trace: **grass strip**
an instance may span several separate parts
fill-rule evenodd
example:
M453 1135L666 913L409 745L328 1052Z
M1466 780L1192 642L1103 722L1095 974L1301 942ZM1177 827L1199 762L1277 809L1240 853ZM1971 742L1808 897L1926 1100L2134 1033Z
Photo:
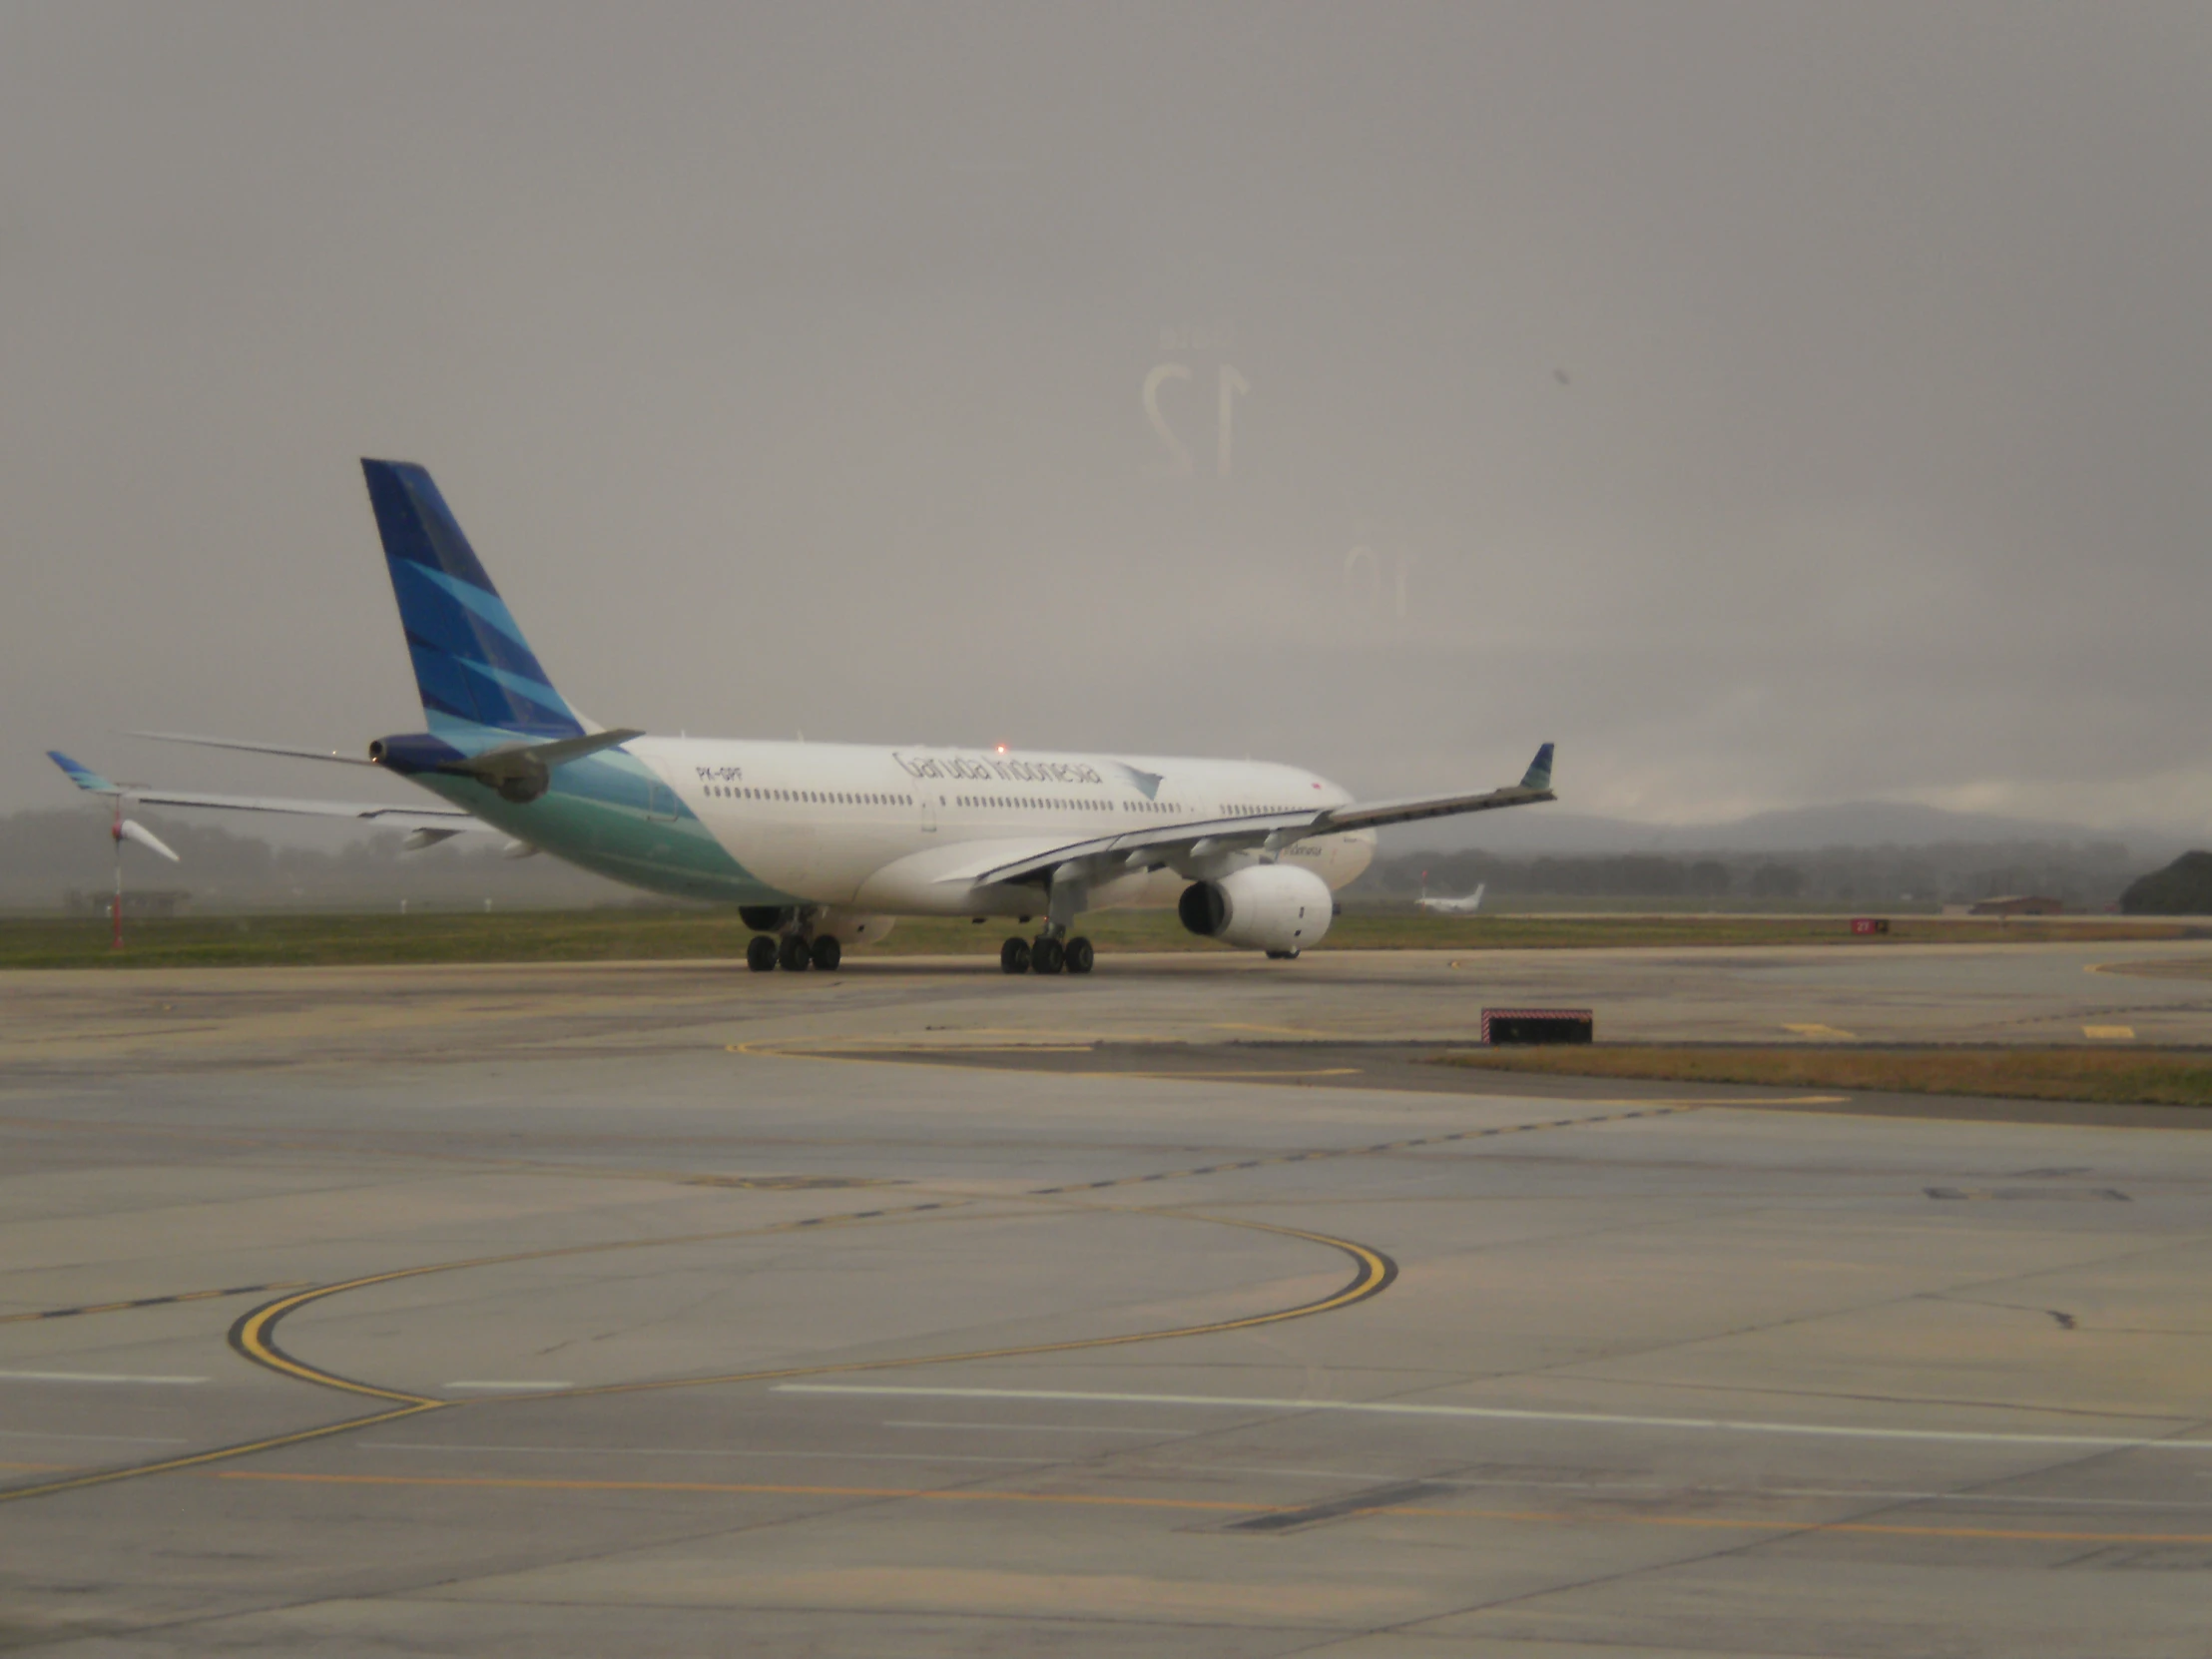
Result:
M1577 1076L1855 1091L1940 1094L2114 1104L2212 1106L2212 1052L2075 1046L2020 1048L1883 1048L1590 1045L1463 1051L1438 1057L1436 1063L1492 1070Z

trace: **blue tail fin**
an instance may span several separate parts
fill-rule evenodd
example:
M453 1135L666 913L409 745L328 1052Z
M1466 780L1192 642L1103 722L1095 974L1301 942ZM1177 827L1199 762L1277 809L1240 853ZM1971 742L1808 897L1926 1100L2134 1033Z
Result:
M93 793L117 794L117 787L105 778L58 751L48 751L48 755L79 789Z
M1545 741L1541 746L1519 787L1523 789L1543 791L1551 789L1554 744Z
M550 738L583 734L581 722L552 685L426 470L415 464L364 459L362 464L428 726L440 734L465 726Z

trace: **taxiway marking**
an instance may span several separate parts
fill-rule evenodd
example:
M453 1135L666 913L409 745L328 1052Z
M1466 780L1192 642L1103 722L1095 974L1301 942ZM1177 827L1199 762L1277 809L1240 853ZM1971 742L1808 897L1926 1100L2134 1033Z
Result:
M289 1313L329 1296L429 1275L520 1262L792 1232L866 1220L908 1219L965 1207L971 1200L941 1201L679 1238L639 1239L517 1253L393 1270L301 1290L250 1311L232 1326L230 1343L245 1359L297 1380L382 1401L388 1408L308 1429L0 1491L0 1502L154 1474L185 1470L462 1404L339 1376L293 1359L274 1342L275 1327ZM1332 1295L1298 1306L1185 1327L986 1350L556 1389L499 1390L516 1397L587 1397L595 1394L795 1380L801 1378L1076 1352L1240 1331L1343 1309L1381 1294L1396 1279L1396 1265L1387 1256L1356 1241L1255 1221L1158 1208L1140 1212L1207 1224L1233 1226L1325 1246L1353 1258L1354 1278ZM1030 1196L1081 1196L1104 1188L1318 1159L1375 1154L1538 1130L1670 1115L1711 1105L1763 1104L1709 1099L1590 1101L1585 1104L1632 1105L1631 1111L1512 1124L1355 1147L1325 1148L1062 1188L1035 1189Z
M107 1469L0 1490L0 1503L38 1497L151 1475L197 1469L214 1462L278 1449L442 1407L449 1402L425 1401L319 1426L152 1462Z
M441 1385L449 1390L517 1392L535 1390L568 1390L576 1385L567 1381L494 1381L460 1380L446 1382Z
M946 1043L921 1045L900 1052L958 1055L967 1054L1025 1053L1055 1054L1096 1052L1093 1043L1061 1044L1039 1042L1035 1043L957 1044Z
M1306 1149L1183 1169L1029 1190L1028 1196L1056 1196L1330 1159L1379 1155L1515 1134L1670 1116L1722 1104L1742 1105L1759 1103L1707 1101L1639 1102L1634 1110L1499 1125L1363 1145ZM1796 1102L1842 1100L1843 1097L1798 1097ZM1145 1075L1125 1073L1098 1073L1089 1075ZM1597 1102L1601 1104L1623 1104L1627 1102Z
M1356 1241L1281 1225L1170 1208L1114 1211L1249 1230L1321 1245L1350 1257L1356 1265L1354 1277L1334 1293L1309 1303L1183 1327L1006 1347L998 1349L814 1365L761 1371L596 1385L573 1390L568 1397L783 1381L793 1378L895 1370L1079 1352L1242 1331L1336 1311L1378 1297L1395 1281L1398 1269L1391 1257Z
M1079 1390L986 1388L915 1385L786 1382L777 1385L775 1392L923 1398L1018 1400L1132 1404L1290 1412L1318 1411L1417 1417L1538 1422L1798 1436L1969 1444L2015 1444L2085 1449L2164 1449L2212 1452L2212 1440L2054 1434L2012 1431L1947 1430L1564 1411L1397 1401L1352 1401L1290 1396L1230 1396Z
M361 1441L357 1449L452 1455L519 1455L587 1458L654 1457L836 1461L848 1463L900 1462L1065 1465L1069 1454L1027 1456L861 1450L794 1450L759 1447L588 1446L506 1442L419 1442ZM2011 1507L2212 1512L2212 1496L2199 1499L2148 1499L1912 1488L1749 1485L1727 1486L1701 1482L1694 1488L1702 1495L1757 1499L1804 1498L1940 1503L1973 1507ZM1597 1497L1666 1498L1682 1488L1660 1482L1435 1475L1422 1477L1426 1485L1447 1490L1534 1489ZM1239 1463L1207 1463L1193 1468L1208 1477L1313 1480L1381 1485L1405 1478L1401 1472ZM1113 1429L1106 1431L1188 1437L1187 1431ZM1093 1425L1055 1424L1037 1426L1100 1431Z
M1182 1431L1172 1429L1086 1424L1048 1423L1016 1423L922 1419L884 1419L879 1425L887 1428L1030 1433L1091 1433L1133 1435L1152 1437L1183 1437Z
M1139 1070L1106 1072L1099 1075L1156 1079L1197 1080L1350 1076L1361 1074L1361 1067L1334 1067L1329 1068L1272 1070L1252 1069L1230 1069L1210 1071L1161 1070Z
M347 1474L259 1470L212 1470L211 1478L230 1481L323 1485L578 1492L644 1492L848 1498L1272 1515L1303 1514L1312 1507L1196 1498L970 1488L932 1488L772 1483L477 1476ZM2212 1534L2085 1531L1668 1514L1623 1514L1462 1507L1401 1503L1362 1510L1364 1515L1585 1525L1604 1524L1800 1534L1824 1533L2019 1542L2179 1545L2212 1545Z
M174 1294L0 1316L0 1325L45 1321L264 1293L303 1286L308 1281L285 1281L266 1284Z
M638 1239L517 1253L399 1269L302 1291L250 1311L235 1323L229 1336L234 1350L255 1363L300 1381L387 1402L389 1408L323 1425L180 1456L0 1489L2 1503L128 1479L185 1470L434 1411L459 1408L466 1402L418 1394L346 1378L297 1361L275 1344L274 1328L285 1315L318 1300L352 1290L471 1268L738 1238L783 1235L868 1218L905 1219L962 1207L966 1201L933 1201L888 1211L807 1218L779 1224L676 1238ZM1384 1254L1352 1240L1258 1221L1160 1209L1137 1212L1291 1238L1337 1250L1356 1263L1354 1277L1332 1294L1300 1305L1191 1326L977 1351L780 1368L755 1372L596 1385L503 1397L573 1397L750 1382L1083 1351L1245 1330L1343 1309L1380 1294L1395 1281L1397 1265ZM484 1403L497 1405L503 1396L491 1395Z
M677 1456L688 1458L746 1458L783 1460L893 1461L936 1463L975 1463L1030 1466L1065 1462L1064 1456L1040 1456L796 1450L746 1447L564 1446L539 1444L361 1441L358 1449L400 1451L449 1455L520 1454L574 1457L632 1456L638 1457Z

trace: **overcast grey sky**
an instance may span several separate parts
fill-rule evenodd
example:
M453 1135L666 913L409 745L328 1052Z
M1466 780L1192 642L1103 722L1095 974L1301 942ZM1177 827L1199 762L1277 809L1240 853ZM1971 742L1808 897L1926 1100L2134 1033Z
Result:
M365 453L427 463L563 691L600 720L696 733L1261 755L1312 765L1371 795L1509 780L1547 737L1575 809L1672 822L1870 796L2184 830L2211 820L2212 11L2201 4L1194 6L108 5L0 5L0 680L17 746L0 757L0 811L67 799L47 746L129 776L303 792L386 780L155 750L114 736L137 725L351 747L421 723L355 461Z

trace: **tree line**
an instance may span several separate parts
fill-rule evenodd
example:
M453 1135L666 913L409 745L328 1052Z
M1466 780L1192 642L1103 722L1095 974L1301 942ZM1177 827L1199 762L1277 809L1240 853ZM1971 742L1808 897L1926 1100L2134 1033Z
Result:
M1485 852L1416 852L1380 856L1353 890L1355 897L1411 898L1424 884L1431 894L1460 894L1484 883L1493 897L1692 900L1922 906L1971 902L2012 893L2057 896L2071 908L2098 909L2116 903L2121 892L2151 864L2120 841L2097 840L2078 843L1953 843L1920 846L1836 847L1781 853L1716 850L1706 852L1510 855Z

